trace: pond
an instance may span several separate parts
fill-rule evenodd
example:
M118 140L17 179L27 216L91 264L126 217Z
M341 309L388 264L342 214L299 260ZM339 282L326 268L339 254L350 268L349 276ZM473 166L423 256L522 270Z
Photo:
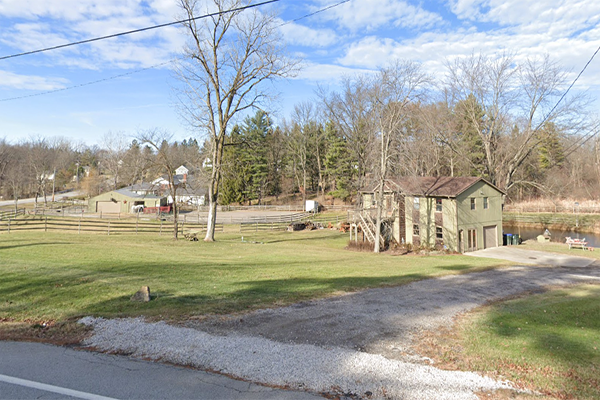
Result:
M600 247L600 234L585 232L576 232L568 230L554 229L549 229L551 236L551 241L556 242L565 243L565 237L569 237L581 239L585 238L588 243L588 246L596 248L596 247ZM504 226L504 234L519 234L523 241L532 239L535 240L537 236L543 234L545 230L538 228L511 226Z

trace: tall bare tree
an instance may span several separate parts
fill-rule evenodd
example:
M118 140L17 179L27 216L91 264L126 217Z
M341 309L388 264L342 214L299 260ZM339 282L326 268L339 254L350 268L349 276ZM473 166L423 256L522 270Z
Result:
M346 144L352 156L352 162L356 169L355 179L350 189L357 195L357 205L361 200L359 192L364 186L367 173L371 170L370 163L373 152L374 137L371 117L372 113L370 97L371 83L369 76L365 75L343 77L341 84L342 88L340 92L327 93L324 89L319 90L319 95L329 118L346 139Z
M411 105L423 99L429 78L421 69L419 64L407 61L397 61L389 67L381 69L378 77L372 85L371 94L372 110L375 121L374 125L379 142L379 167L377 171L377 180L378 186L376 220L374 252L378 253L380 249L380 240L384 198L385 182L387 178L390 162L394 156L394 144L401 141L405 127L411 115Z
M202 8L206 2L197 0L179 0L180 5L189 21L184 24L191 40L185 51L184 59L178 66L178 77L185 83L181 95L184 116L193 127L207 132L211 141L212 169L208 191L209 205L208 223L205 241L214 241L218 194L221 180L221 166L224 142L229 124L236 115L252 108L256 108L268 98L267 93L262 90L262 83L278 78L292 76L296 70L298 63L286 55L274 16L253 9L244 11L236 10L250 3L246 0L208 0L212 8ZM192 18L213 11L212 17L197 20Z

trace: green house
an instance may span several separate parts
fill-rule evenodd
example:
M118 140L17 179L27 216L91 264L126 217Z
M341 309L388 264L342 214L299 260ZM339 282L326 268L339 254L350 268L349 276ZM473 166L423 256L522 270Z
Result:
M502 245L502 213L504 192L482 178L472 177L403 177L398 179L387 181L384 190L384 215L392 222L393 238L399 243L407 243L420 246L443 248L458 252L472 251ZM363 193L363 206L365 210L375 209L378 187Z
M91 198L88 202L88 211L107 214L124 214L136 212L137 207L142 206L145 208L165 206L167 203L167 198L163 196L158 196L152 193L146 194L139 194L126 189L113 190L115 191L106 192Z

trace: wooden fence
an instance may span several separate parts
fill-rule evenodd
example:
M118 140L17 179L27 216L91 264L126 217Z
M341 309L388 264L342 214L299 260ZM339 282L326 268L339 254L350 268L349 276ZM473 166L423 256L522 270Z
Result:
M32 217L11 219L0 221L0 233L10 233L28 231L46 232L53 231L61 231L82 234L80 233L115 235L116 234L144 234L173 235L173 224L167 221L111 220L83 219L60 217L45 217ZM199 232L206 231L206 224L188 223L180 223L178 226L178 233L181 234L188 232ZM216 224L215 230L223 232L223 224Z
M22 208L15 210L0 211L0 220L4 220L13 219L26 214L25 208Z
M289 218L280 218L279 220L275 217L270 217L255 221L246 221L240 223L240 233L248 232L269 231L286 230L291 223L302 221L308 221L325 225L332 224L336 224L339 222L347 220L347 215L325 215L310 213L301 213L296 215L297 219L291 220Z

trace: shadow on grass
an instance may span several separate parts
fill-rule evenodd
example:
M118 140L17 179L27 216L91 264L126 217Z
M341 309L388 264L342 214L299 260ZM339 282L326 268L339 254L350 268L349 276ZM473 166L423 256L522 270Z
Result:
M0 251L5 250L20 248L29 247L45 246L50 245L72 245L75 243L55 242L40 242L38 243L17 244L13 245L0 245Z

